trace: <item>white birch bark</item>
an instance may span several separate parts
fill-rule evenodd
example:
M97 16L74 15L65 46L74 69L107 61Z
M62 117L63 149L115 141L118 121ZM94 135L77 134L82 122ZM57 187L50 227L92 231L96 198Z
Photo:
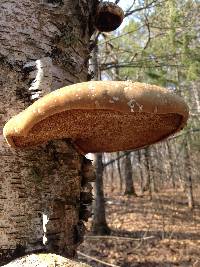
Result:
M0 146L0 265L22 255L38 251L55 252L65 256L74 257L77 245L82 241L84 230L84 225L80 217L80 208L82 204L80 195L82 190L81 183L83 178L81 173L83 157L76 152L69 142L59 140L34 148L21 151L10 149L1 135ZM93 30L92 20L97 0L62 0L58 1L50 0L1 0L0 5L0 67L1 71L0 82L0 130L1 134L4 125L9 118L23 110L36 99L53 90L69 84L87 80L87 72L89 53L89 40ZM43 231L43 221L45 217L49 219ZM46 230L47 243L43 242L43 235Z

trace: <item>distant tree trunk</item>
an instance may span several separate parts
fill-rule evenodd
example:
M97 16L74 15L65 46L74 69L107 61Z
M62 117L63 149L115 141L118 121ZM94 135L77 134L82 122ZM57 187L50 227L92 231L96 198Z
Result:
M111 163L109 167L110 167L110 184L111 192L115 191L114 190L114 163L115 162Z
M136 196L136 192L135 191L133 181L133 176L131 160L131 153L127 154L126 154L124 161L124 165L125 179L125 190L124 194L127 195L132 195Z
M166 144L168 152L169 159L170 169L170 178L172 182L172 186L175 190L176 185L175 184L175 176L174 171L173 158L171 146L169 143L169 141L166 141Z
M94 154L95 160L94 162L95 166L95 170L96 178L94 190L95 197L95 201L93 203L93 212L92 231L94 234L98 234L102 235L111 233L110 232L110 230L107 224L106 220L105 203L104 195L103 176L103 154L101 153L96 153L98 154ZM92 52L92 56L91 61L93 65L94 79L94 80L98 80L100 75L99 68L98 59L97 54L98 56L98 44L96 44Z
M113 75L114 79L114 80L119 81L120 79L120 68L117 66L119 62L117 56L115 55L114 57L116 65L115 66ZM119 177L120 185L120 192L122 192L123 182L122 174L121 172L120 159L118 159L117 162L117 168ZM120 155L120 152L117 152L117 159Z
M117 162L117 166L119 178L120 186L120 192L122 192L123 181L122 176L120 163L120 159L118 159ZM121 153L117 152L117 158L121 155L119 154Z
M157 172L159 175L159 180L157 180L157 182L159 186L159 188L162 188L164 184L165 182L166 184L166 176L164 166L165 161L164 160L165 157L163 153L163 143L159 143L155 145L155 152L157 161L156 164Z
M200 113L200 95L199 90L200 82L198 81L194 81L196 82L192 82L192 86L193 96L196 108L195 109L197 112L197 114Z
M96 155L95 153L95 163L96 173L95 192L95 200L93 204L93 212L94 214L92 224L92 232L95 234L99 235L103 235L110 234L110 230L108 226L106 221L105 204L104 196L103 183L103 172L102 155L101 153L97 153Z
M83 158L74 148L70 141L57 140L34 148L23 150L10 149L1 137L0 144L0 173L0 265L24 254L41 251L57 253L65 256L74 257L77 246L81 241L84 231L84 225L80 217L81 192L85 185L81 187L82 178L81 173ZM0 128L1 133L5 122L12 116L23 110L36 99L62 86L87 80L88 76L89 41L93 30L92 22L97 1L93 0L34 1L26 0L5 0L0 2L0 30L1 40L0 44L1 70L0 84L1 112ZM46 229L42 228L46 220ZM47 241L42 240L45 234Z
M150 153L149 148L145 148L144 152L145 162L146 171L147 171L146 179L143 189L143 191L150 191L151 194L151 183L150 168Z
M184 189L184 185L185 187L183 180L183 175L181 169L183 168L180 168L181 164L179 159L178 161L179 156L178 158L177 144L174 140L173 144L175 157L176 167L176 172L178 176L179 186L183 189Z
M142 163L142 154L141 150L139 150L137 151L138 159L139 166L140 176L140 188L142 195L144 192L144 173Z
M106 181L106 185L108 183L109 179L109 173L108 166L105 168L104 169L103 175ZM105 157L103 153L102 158L103 156L102 161L105 162Z
M158 190L157 191L156 176L156 172L155 168L156 164L156 160L157 152L155 146L152 146L151 150L150 151L150 162L149 160L150 168L150 174L151 184L152 192L157 192Z
M194 207L193 187L192 180L192 169L190 156L189 145L189 140L187 139L185 150L185 177L186 189L188 201L188 207L191 209L195 208Z

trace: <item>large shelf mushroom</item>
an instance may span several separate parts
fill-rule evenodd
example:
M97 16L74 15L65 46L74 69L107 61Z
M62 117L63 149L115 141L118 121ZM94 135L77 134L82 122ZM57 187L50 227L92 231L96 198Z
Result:
M157 142L175 133L183 128L188 118L188 108L183 99L176 95L172 91L153 85L128 81L93 81L75 84L57 90L45 96L34 103L25 110L14 117L5 125L3 133L8 143L11 147L24 148L37 145L55 139L71 139L74 143L83 153L94 152L110 152L124 150L133 150L141 148Z

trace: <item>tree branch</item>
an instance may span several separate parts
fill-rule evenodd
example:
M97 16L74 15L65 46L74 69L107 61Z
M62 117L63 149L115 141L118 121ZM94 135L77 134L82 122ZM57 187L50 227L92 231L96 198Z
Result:
M157 68L168 67L172 67L177 68L177 67L181 68L179 67L184 67L184 65L173 64L169 64L165 63L157 65L148 65L150 66L139 65L137 64L135 65L131 63L126 63L128 64L113 64L109 66L109 65L106 67L101 66L101 70L106 70L114 68L143 68L141 67L146 68Z
M130 34L134 32L136 32L145 26L145 25L146 24L142 25L136 29L130 31L120 35L112 38L108 40L103 42L99 42L99 45L102 45L111 41L122 37L126 35Z
M88 260L92 260L100 263L107 266L114 267L121 267L119 266L105 262L96 258L85 254L79 251L77 251L77 254L84 257L90 259Z
M104 168L113 163L117 160L121 159L122 158L127 155L128 155L133 151L129 151L125 152L121 155L114 159L110 160L110 161L103 164L103 168Z
M157 5L152 5L157 2L159 1L157 0L153 0L152 2L144 6L137 8L133 10L130 10L125 13L125 17L126 17L133 14L134 13L141 11L145 9L151 8L157 6L158 4L162 4L162 3L167 1L162 1L156 4Z

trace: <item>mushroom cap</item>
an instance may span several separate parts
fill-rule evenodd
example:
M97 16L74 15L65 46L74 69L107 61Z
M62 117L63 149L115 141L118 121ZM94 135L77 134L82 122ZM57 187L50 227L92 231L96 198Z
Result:
M44 143L50 140L61 139L67 138L72 140L84 153L95 152L110 152L126 150L133 150L141 148L157 142L168 137L184 127L188 118L189 113L188 108L183 99L176 95L172 91L153 85L128 81L92 81L71 85L54 91L35 102L25 110L14 117L7 122L3 130L4 136L11 147L18 147L20 148L33 146Z
M103 2L99 4L97 8L95 20L95 25L98 30L102 32L109 32L114 30L118 28L121 24L124 18L124 13L123 11L117 4L109 2Z

